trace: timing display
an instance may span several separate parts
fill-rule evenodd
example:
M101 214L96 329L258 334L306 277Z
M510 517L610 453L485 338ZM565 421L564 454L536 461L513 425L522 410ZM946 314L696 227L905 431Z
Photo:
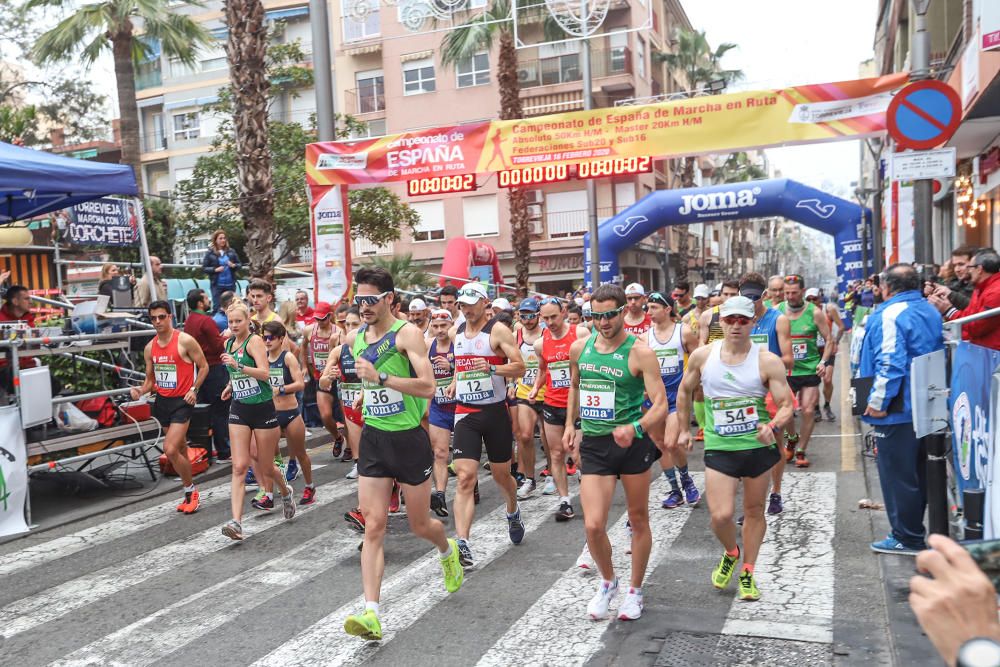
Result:
M577 178L582 179L609 177L652 172L652 158L648 156L622 158L610 160L586 162L577 165Z
M569 164L558 164L556 165L542 165L511 170L498 171L498 186L502 188L511 188L551 183L569 180L570 176Z
M462 174L451 176L439 176L411 179L407 181L407 191L409 196L434 195L473 191L477 190L477 180L475 174Z

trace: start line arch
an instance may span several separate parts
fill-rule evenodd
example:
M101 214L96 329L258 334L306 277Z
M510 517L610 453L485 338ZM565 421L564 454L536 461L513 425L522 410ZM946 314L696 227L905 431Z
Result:
M859 237L862 223L870 225L872 211L857 204L789 179L768 179L696 188L654 191L627 209L598 225L598 245L601 283L613 281L619 274L618 255L654 232L667 226L705 222L721 222L768 217L783 217L828 234L834 238L839 292L844 292L849 281L865 278L866 269L863 265L862 241ZM589 231L584 237L586 283L591 285L590 248L591 240Z

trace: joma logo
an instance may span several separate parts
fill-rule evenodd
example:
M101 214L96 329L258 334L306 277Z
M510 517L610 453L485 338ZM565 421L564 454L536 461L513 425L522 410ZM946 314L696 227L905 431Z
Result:
M683 205L678 209L680 214L687 215L696 212L712 211L722 209L728 209L756 205L756 195L760 194L760 188L756 187L752 189L743 189L735 191L682 195Z

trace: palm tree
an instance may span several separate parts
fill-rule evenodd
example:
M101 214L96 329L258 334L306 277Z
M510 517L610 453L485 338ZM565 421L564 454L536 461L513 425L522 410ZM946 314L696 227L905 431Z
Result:
M80 59L89 67L105 52L110 50L113 58L118 97L122 147L121 162L133 168L141 197L143 189L140 160L139 118L135 85L135 64L151 53L150 42L159 41L164 55L187 65L194 65L199 47L209 44L211 38L204 28L188 16L178 12L176 4L170 0L100 0L94 3L82 5L53 28L42 34L34 45L32 55L39 65ZM66 0L27 0L25 10L46 7L64 7ZM135 33L141 28L141 37Z
M400 289L421 291L429 289L433 284L433 278L424 271L423 267L414 262L410 253L399 255L371 258L371 266L383 268L393 276L395 286Z
M515 47L510 0L493 0L483 16L478 16L460 27L449 32L442 42L441 59L443 67L455 66L461 61L472 57L483 50L492 51L494 41L498 42L496 73L500 98L500 120L523 119L523 110L520 95L520 87L517 74L518 68L517 51ZM513 252L515 257L516 284L520 297L527 297L530 257L530 237L527 201L523 190L511 188L508 192Z
M224 0L225 22L228 28L226 51L229 62L234 111L234 133L237 173L239 184L239 206L246 234L246 252L249 260L251 276L270 279L273 273L274 260L273 251L275 236L273 183L270 154L268 148L268 121L269 83L267 71L268 32L265 26L265 12L261 0Z

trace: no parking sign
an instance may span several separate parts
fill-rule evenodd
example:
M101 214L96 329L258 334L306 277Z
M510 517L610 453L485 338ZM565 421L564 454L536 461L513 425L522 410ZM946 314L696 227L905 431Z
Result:
M954 133L961 121L961 103L958 95L952 87L943 82L935 80L925 80L909 84L895 95L886 112L886 124L888 132L900 147L921 150L930 149L947 141Z

